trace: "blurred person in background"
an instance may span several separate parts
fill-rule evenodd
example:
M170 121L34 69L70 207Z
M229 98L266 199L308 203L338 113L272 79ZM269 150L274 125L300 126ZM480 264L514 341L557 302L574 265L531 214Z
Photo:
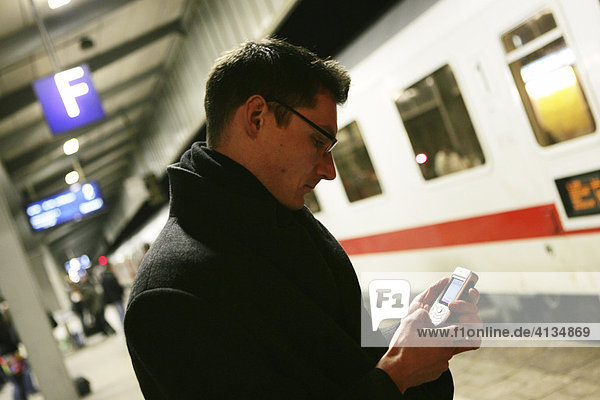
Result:
M4 375L14 386L13 394L14 400L28 400L28 394L37 393L38 389L35 386L33 382L30 369L26 359L23 357L19 348L20 340L12 322L7 302L0 298L0 367Z
M89 278L88 275L84 275L81 279L77 286L83 297L82 301L84 312L87 312L90 317L91 324L84 326L84 331L87 337L97 333L102 333L103 335L108 336L115 334L115 330L105 319L105 310L103 298Z
M85 338L86 324L84 312L83 296L76 283L72 281L68 276L65 276L65 281L67 282L67 286L69 290L69 299L71 303L71 309L78 318L81 324L80 328L73 330L65 322L65 326L72 342L77 349L85 346Z
M120 318L122 324L124 320L123 295L124 291L123 286L120 284L113 271L113 267L111 263L109 263L105 266L99 266L101 271L99 275L99 280L103 290L103 299L105 305L113 305L116 309Z

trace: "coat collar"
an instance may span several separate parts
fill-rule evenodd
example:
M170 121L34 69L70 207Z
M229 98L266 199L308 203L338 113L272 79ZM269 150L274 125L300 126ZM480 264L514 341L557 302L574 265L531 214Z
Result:
M280 204L253 174L242 165L222 154L203 146L198 141L183 155L179 163L172 165L168 169L171 197L171 216L185 215L186 219L206 221L207 213L213 212L215 216L226 210L226 215L230 217L270 226L284 226L290 224L300 214L305 215L310 213L306 208L295 211L290 210Z

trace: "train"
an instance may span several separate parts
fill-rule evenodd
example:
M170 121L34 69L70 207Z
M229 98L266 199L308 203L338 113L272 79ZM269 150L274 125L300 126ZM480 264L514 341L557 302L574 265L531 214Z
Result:
M479 290L490 297L510 295L541 298L548 304L574 298L598 309L600 286L600 56L600 2L593 0L450 0L420 2L404 1L334 57L349 68L352 79L348 102L338 109L338 144L333 152L338 177L333 181L321 182L307 198L307 205L341 243L352 260L364 288L371 277L409 276L415 290L424 289L431 280L449 274L457 265L470 268L480 273ZM408 21L398 22L408 10L415 15Z
M340 179L322 184L316 189L317 216L330 228L351 257L359 275L367 276L414 272L412 280L421 289L434 277L422 272L450 272L454 266L466 266L483 273L478 286L482 293L544 299L551 304L560 299L592 300L597 305L600 285L600 138L597 132L600 85L598 27L600 4L596 1L448 1L435 3L351 69L353 83L347 105L340 110L338 136L340 143L334 155ZM360 50L351 46L343 52L348 55Z

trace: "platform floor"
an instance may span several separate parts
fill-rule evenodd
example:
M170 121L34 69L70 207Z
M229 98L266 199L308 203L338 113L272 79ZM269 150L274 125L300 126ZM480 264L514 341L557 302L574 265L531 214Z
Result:
M89 380L92 392L83 399L88 400L144 400L133 371L122 332L107 338L101 335L96 335L88 339L86 347L66 355L65 364L71 376L84 376ZM11 384L7 384L0 393L0 400L13 400ZM29 397L30 400L44 400L43 395L37 394Z
M455 380L455 400L462 400L547 400L600 399L600 348L486 348L473 352L463 353L452 359L450 364ZM92 393L84 400L143 400L128 357L123 336L119 334L108 338L98 336L91 339L87 347L67 355L65 361L68 369L72 375L84 375L91 381ZM6 385L0 394L0 400L12 400L10 385ZM43 400L43 395L33 395L30 400Z
M455 381L455 400L498 400L502 399L521 400L559 400L600 399L600 348L596 347L563 348L485 348L457 355L450 362Z

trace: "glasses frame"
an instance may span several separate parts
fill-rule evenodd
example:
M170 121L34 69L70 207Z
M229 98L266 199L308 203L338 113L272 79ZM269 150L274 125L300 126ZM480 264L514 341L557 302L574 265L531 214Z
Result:
M293 113L303 120L321 134L331 141L331 143L324 152L329 154L338 142L338 140L330 133L325 130L290 106L285 103L275 99L265 100L268 102L273 102L279 104L285 108L289 111Z

